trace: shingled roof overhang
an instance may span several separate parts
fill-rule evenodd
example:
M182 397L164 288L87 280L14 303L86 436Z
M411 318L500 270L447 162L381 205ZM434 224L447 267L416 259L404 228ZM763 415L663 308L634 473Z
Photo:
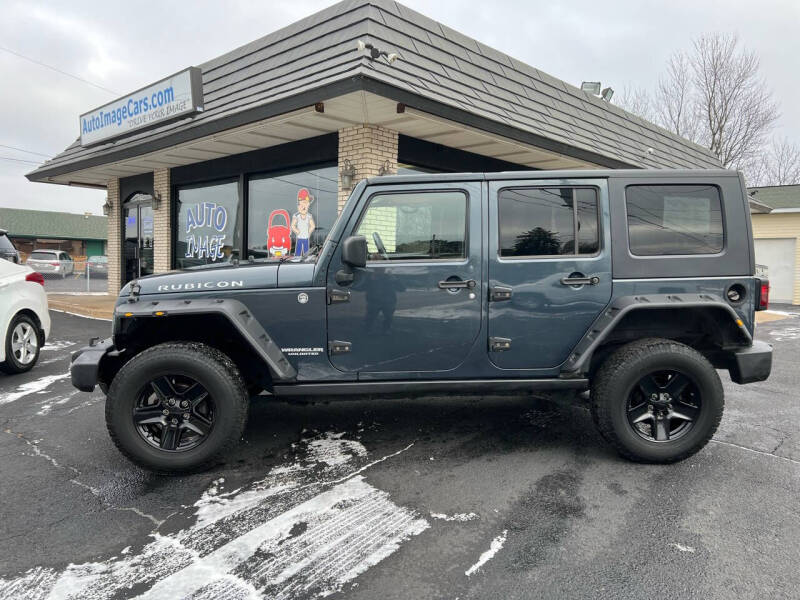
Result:
M82 147L78 141L27 176L32 181L102 185L107 179L200 161L321 134L358 123L378 124L402 133L537 168L649 167L654 168L719 168L719 161L707 150L398 4L387 0L346 0L200 66L203 74L204 112L94 146ZM371 60L355 49L357 39L402 55L394 64ZM324 114L313 110L319 101L325 104ZM408 108L398 114L398 103Z

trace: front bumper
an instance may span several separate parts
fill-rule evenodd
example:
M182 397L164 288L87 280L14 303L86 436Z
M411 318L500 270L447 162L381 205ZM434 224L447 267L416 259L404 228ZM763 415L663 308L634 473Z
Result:
M729 372L732 380L738 384L746 384L766 380L770 375L772 363L772 346L767 343L759 341L754 341L752 345L741 349L733 353L730 361Z
M71 359L70 373L72 385L81 391L88 392L92 392L99 381L100 366L103 360L110 354L117 354L111 338L99 341L94 341L88 346L82 348L73 353Z

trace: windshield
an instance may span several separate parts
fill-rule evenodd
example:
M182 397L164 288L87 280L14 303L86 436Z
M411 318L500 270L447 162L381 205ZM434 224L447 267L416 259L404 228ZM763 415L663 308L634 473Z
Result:
M106 256L93 256L88 259L89 262L94 263L107 263L107 259L108 260Z
M36 259L43 260L53 260L57 259L56 253L52 252L35 251L31 253L30 258L36 260Z

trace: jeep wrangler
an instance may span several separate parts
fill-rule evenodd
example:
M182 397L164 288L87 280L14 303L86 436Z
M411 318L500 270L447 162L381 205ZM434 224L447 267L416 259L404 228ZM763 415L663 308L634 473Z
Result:
M197 470L219 459L243 434L251 395L262 393L277 399L412 396L431 394L579 394L588 390L593 420L603 437L623 456L636 461L669 464L701 450L716 431L723 412L723 389L717 369L727 370L734 383L764 381L771 371L771 346L753 340L755 311L767 308L769 283L754 276L754 254L746 188L741 174L729 171L595 171L412 175L372 178L357 184L327 238L306 255L244 260L146 277L130 282L122 289L115 308L111 337L75 352L71 367L72 384L87 393L98 385L106 394L106 424L117 447L138 465L161 471Z

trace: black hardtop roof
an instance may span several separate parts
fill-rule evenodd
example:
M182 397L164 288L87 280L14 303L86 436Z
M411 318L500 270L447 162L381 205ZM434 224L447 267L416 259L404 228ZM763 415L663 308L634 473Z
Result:
M625 169L606 170L584 169L583 170L521 171L510 171L486 173L426 173L403 175L391 175L368 178L366 182L370 185L385 185L403 183L418 183L472 181L484 181L562 179L593 179L624 178L649 179L713 177L740 177L739 171L720 169Z

